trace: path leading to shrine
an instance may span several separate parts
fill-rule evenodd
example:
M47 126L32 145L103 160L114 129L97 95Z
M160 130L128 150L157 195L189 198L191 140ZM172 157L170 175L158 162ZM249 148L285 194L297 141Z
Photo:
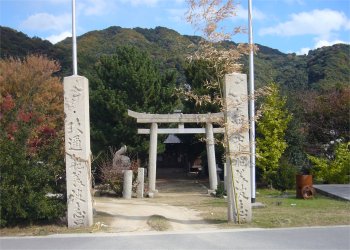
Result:
M216 229L214 225L209 224L200 216L200 212L188 207L186 200L189 203L196 201L200 202L201 199L208 197L207 191L207 187L199 180L187 178L179 179L157 179L158 194L155 198L133 199L129 200L106 197L94 197L94 207L97 213L94 219L94 224L101 222L104 231L113 232L136 232L155 231L147 223L150 217L156 215L164 217L169 225L169 231L192 231ZM182 205L186 203L186 207Z

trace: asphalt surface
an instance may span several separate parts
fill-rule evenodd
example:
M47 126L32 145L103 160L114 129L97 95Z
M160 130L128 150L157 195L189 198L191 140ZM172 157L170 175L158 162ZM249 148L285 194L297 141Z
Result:
M310 249L324 250L341 249L350 249L350 226L339 226L335 227L292 228L286 229L269 229L219 230L202 232L164 233L114 234L93 234L57 235L41 237L0 237L0 249L85 249L127 249L210 249L257 249L262 250L267 249L271 250Z
M313 186L316 190L316 191L325 195L340 199L350 201L350 184L325 184L323 185L313 185Z

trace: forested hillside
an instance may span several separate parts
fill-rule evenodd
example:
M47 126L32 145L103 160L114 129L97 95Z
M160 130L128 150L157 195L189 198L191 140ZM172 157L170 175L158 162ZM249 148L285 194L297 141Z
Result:
M275 49L260 45L255 58L255 73L257 86L262 86L272 81L276 82L286 89L322 89L326 90L338 86L344 86L349 84L350 60L350 45L338 44L333 46L318 49L310 51L308 55L299 56L294 54L285 54ZM88 75L95 63L101 55L111 54L115 51L117 46L126 45L132 45L148 52L158 65L160 71L175 70L178 74L178 81L184 81L183 73L185 60L195 49L201 37L195 36L183 36L173 30L158 26L154 29L145 29L139 28L129 29L113 26L99 31L92 31L78 37L78 55L79 71ZM71 39L67 38L63 41L54 45L47 41L39 38L30 38L22 33L6 27L1 27L1 57L16 56L20 57L34 53L45 54L50 58L58 60L62 67L61 76L69 75L71 70ZM243 71L247 72L247 58L241 58L245 66Z

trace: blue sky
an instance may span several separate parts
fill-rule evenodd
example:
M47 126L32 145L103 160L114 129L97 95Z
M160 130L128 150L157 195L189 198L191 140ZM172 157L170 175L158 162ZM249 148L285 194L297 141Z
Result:
M253 0L253 26L254 42L274 48L286 53L305 54L308 50L337 43L350 43L350 0ZM76 0L77 8L77 33L80 35L92 30L104 29L110 26L120 26L126 28L140 27L145 28L154 28L159 25L176 30L181 34L192 35L201 35L191 25L186 22L184 15L188 7L185 0ZM54 43L71 35L71 0L0 0L0 24L21 31L31 37L36 36L49 40ZM237 15L225 25L234 27L239 26L247 26L247 8L248 0L241 0ZM232 37L235 42L248 42L248 34Z

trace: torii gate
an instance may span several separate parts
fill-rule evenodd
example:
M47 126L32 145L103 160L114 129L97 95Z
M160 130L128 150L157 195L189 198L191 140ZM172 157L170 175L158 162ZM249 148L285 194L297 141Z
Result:
M183 133L205 133L206 137L210 186L211 189L215 190L217 186L217 178L215 156L214 133L222 133L224 128L213 128L213 122L218 122L224 120L228 145L228 154L226 157L228 165L227 172L227 176L229 180L227 188L228 198L228 218L237 222L247 222L251 221L252 212L251 203L251 184L255 187L255 176L253 175L251 179L249 131L248 101L247 78L245 74L234 73L225 75L223 92L225 100L224 113L202 114L153 114L139 113L129 110L128 111L129 116L136 118L138 123L151 123L151 129L139 129L138 134L150 134L149 165L149 188L150 192L156 192L155 184L156 178L157 134L172 133L176 134ZM206 123L206 128L185 128L183 123ZM168 128L158 129L158 123L179 123L178 128Z
M157 138L158 134L206 134L206 147L207 151L209 176L210 190L216 190L217 186L217 178L215 152L215 148L214 133L224 133L224 128L213 128L213 122L223 121L224 117L223 113L193 114L184 114L180 113L170 114L160 114L138 113L128 109L128 115L137 119L137 123L151 123L151 129L138 129L138 134L150 134L149 163L148 175L149 181L149 192L152 193L157 192L156 187L156 170L157 148ZM185 128L184 123L206 123L206 128ZM158 123L178 123L178 128L158 128Z

